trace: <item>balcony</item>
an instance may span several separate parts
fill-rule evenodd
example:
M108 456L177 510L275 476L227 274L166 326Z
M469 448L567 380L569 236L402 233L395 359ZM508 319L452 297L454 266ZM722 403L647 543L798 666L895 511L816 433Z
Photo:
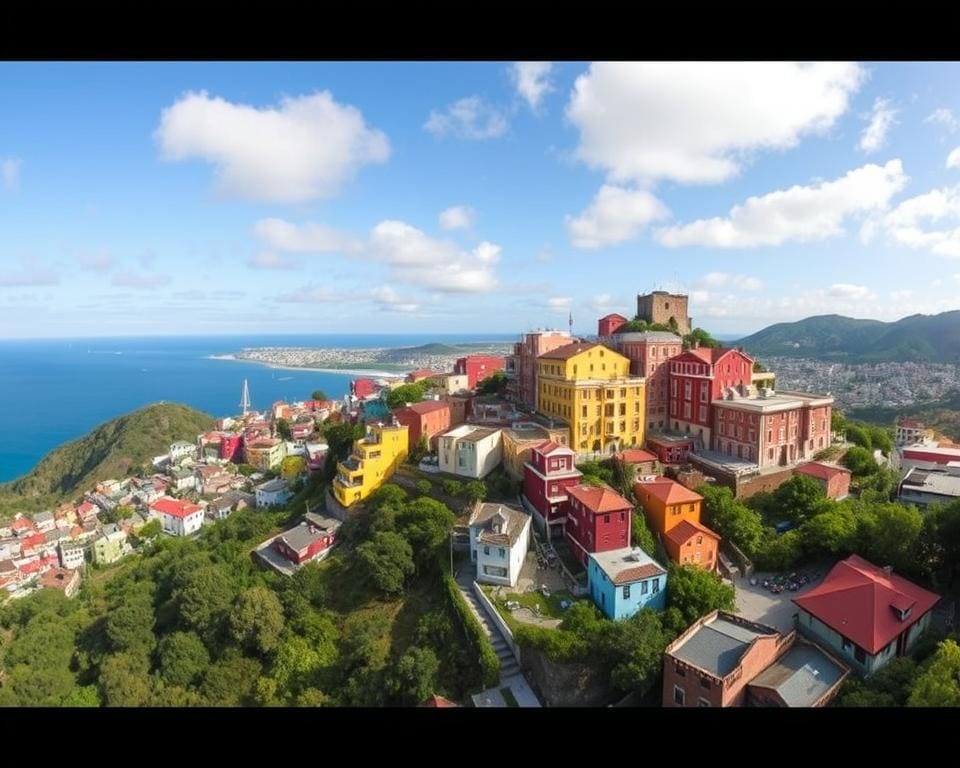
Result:
M350 456L340 463L342 467L346 469L351 474L362 469L364 463L354 456Z
M362 476L352 479L350 479L342 475L338 475L336 480L338 484L345 488L361 488L363 484L363 480Z

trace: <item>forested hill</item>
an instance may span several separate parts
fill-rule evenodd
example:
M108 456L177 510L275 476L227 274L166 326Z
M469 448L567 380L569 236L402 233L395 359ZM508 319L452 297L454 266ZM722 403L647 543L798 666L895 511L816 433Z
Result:
M167 451L171 443L178 440L195 441L198 434L214 427L214 418L183 405L163 403L150 405L102 424L83 437L61 446L50 453L28 474L14 481L0 485L0 515L9 511L31 511L81 493L103 479L125 477L132 468L141 466L155 456Z
M885 426L891 425L898 417L912 417L929 427L956 441L960 441L960 391L955 390L947 394L938 401L915 403L911 405L892 408L888 407L871 406L849 410L847 415L851 418Z
M832 315L815 316L796 322L775 324L736 342L756 357L787 356L851 363L864 362L960 362L960 309L933 315L913 315L891 323Z

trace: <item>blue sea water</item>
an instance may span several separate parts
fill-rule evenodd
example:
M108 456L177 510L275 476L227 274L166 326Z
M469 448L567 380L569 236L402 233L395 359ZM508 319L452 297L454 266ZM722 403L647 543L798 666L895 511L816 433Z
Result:
M45 454L67 441L78 438L101 423L148 404L162 401L183 403L217 417L238 412L243 378L248 379L253 409L261 409L280 399L289 401L305 399L316 389L323 389L332 399L346 395L354 375L278 369L255 363L215 360L209 356L233 353L245 347L280 346L347 347L392 347L413 346L431 342L510 341L516 336L500 334L412 335L315 335L117 338L0 341L0 401L3 405L4 422L0 434L0 483L26 474Z

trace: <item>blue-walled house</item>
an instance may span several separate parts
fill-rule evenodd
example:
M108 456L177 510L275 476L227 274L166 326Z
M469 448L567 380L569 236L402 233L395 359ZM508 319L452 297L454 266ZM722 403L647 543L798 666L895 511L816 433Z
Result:
M635 547L590 554L588 566L588 588L594 603L608 617L615 620L629 618L644 607L660 611L665 609L667 571L639 547Z

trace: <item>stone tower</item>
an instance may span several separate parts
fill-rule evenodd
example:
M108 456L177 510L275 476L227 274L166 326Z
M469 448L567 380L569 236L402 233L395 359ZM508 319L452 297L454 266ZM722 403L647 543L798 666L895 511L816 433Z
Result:
M637 318L653 323L668 325L671 318L675 320L678 332L682 335L688 334L692 329L692 319L688 315L688 295L672 294L663 291L655 291L649 294L637 295Z

